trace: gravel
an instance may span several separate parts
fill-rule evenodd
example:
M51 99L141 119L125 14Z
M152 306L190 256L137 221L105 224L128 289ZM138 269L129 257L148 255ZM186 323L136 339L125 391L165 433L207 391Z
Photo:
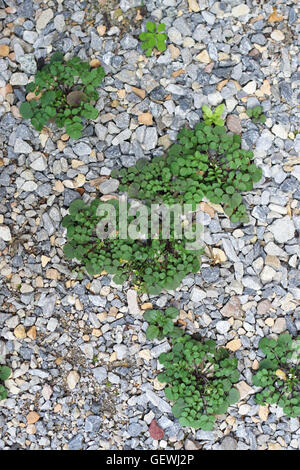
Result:
M1 363L12 367L13 375L7 382L8 398L0 402L0 449L55 450L119 449L158 450L184 449L265 450L299 448L299 419L286 417L279 407L272 405L266 410L255 404L251 380L256 360L261 359L256 346L262 337L288 331L295 336L300 327L299 232L300 171L299 100L299 6L297 0L253 2L232 2L165 0L150 0L138 14L139 0L108 1L106 22L103 8L95 2L35 2L31 0L4 2L0 0L2 44L0 62L0 344ZM226 105L224 117L229 128L242 136L244 148L254 151L255 163L263 169L263 178L244 197L250 219L247 224L232 224L218 206L208 206L205 216L205 251L200 272L187 276L176 291L164 292L159 296L140 294L127 282L120 287L106 273L93 279L85 274L78 279L78 263L66 259L63 254L67 231L60 224L71 202L81 197L88 202L99 196L118 192L118 181L110 177L113 168L129 167L142 157L150 159L171 145L182 127L196 124L202 115L201 105L217 106L220 102ZM216 340L220 346L235 348L239 360L241 401L217 419L214 431L195 430L180 426L156 377L161 368L158 355L171 349L168 341L147 341L143 312L148 308L161 308L175 304L180 308L180 317L189 333ZM87 122L82 139L65 139L64 131L51 124L40 133L20 117L18 108L26 96L26 84L31 81L42 58L48 58L56 50L88 60L99 59L107 72L96 105L100 112L96 121ZM165 22L169 39L166 52L146 58L140 47L139 34L149 19ZM267 118L265 125L256 124L247 117L246 110L261 103ZM164 431L164 437L157 441L150 436L149 427L153 418ZM151 125L140 124L139 115L151 113ZM275 8L281 21L270 21Z

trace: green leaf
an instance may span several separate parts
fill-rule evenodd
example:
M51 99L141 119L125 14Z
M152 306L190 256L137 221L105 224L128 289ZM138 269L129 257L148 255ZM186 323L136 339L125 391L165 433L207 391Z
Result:
M221 104L217 106L214 112L214 114L216 117L220 117L223 113L225 109L225 105L223 104Z
M77 200L72 201L69 207L69 211L70 215L75 215L79 212L78 211L86 207L86 205L83 200L79 199L75 199Z
M231 405L239 401L240 397L240 394L238 390L234 387L229 391L228 396L228 400L230 404Z
M177 308L173 307L168 307L165 311L166 316L170 317L170 318L174 319L178 316L179 312L179 310Z
M20 113L24 119L31 119L33 115L33 111L31 106L29 102L25 102L20 105Z
M159 328L154 325L151 325L147 328L146 333L146 338L150 340L151 340L157 337L158 336L160 331Z
M165 31L165 26L167 26L163 23L162 23L158 25L157 28L157 32L160 33L164 31Z
M207 105L203 105L202 108L202 110L204 114L205 118L211 118L213 115L213 111L212 113L211 107L210 109Z
M259 370L264 369L276 370L278 366L278 364L276 364L276 361L273 361L269 359L264 359L260 361L259 366Z
M50 61L51 63L58 62L62 62L64 57L64 54L63 53L58 51L59 52L55 52L51 57Z
M10 377L11 373L11 369L7 366L0 366L0 380L5 381Z
M75 251L74 247L70 244L66 244L63 249L64 253L64 255L67 257L65 258L71 259L75 258Z
M183 398L179 398L172 407L172 411L175 418L179 418L186 407L187 406Z
M146 23L146 27L149 32L154 33L156 29L156 27L155 23L149 21L147 22Z
M165 51L166 49L166 43L164 38L157 37L157 49L161 52Z

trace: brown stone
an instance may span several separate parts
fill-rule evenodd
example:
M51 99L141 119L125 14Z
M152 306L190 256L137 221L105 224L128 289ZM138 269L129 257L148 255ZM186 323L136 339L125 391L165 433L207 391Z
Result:
M173 60L178 58L180 54L180 52L179 48L176 47L172 44L171 43L168 47L169 51L170 51L171 57Z
M185 70L184 69L180 69L178 70L177 70L172 73L172 77L176 78L177 77L181 75L181 74L185 74Z
M30 411L26 417L26 419L28 424L33 424L37 422L40 418L40 416L37 412L33 411L31 411L31 413Z
M241 400L246 397L246 396L252 392L253 392L253 390L245 381L241 381L235 385L237 389L238 389L240 394L240 398Z
M242 318L243 314L243 309L242 311L240 299L236 296L233 296L221 310L222 315L226 317L233 317L238 319Z
M267 255L265 259L265 264L270 266L276 269L279 268L280 268L281 264L279 259L278 258L278 257L270 255Z
M228 129L236 134L240 134L242 132L242 128L240 120L238 116L232 114L227 116L226 122Z
M269 409L267 404L266 406L259 406L258 414L261 420L262 421L266 421L268 417L269 413Z
M47 279L56 280L60 278L60 273L55 269L51 268L46 270L46 277Z
M14 334L16 338L20 339L24 339L26 336L26 334L24 326L21 324L19 324L14 330Z
M142 303L141 308L143 310L152 309L153 307L152 303L148 302L143 304Z
M35 340L37 335L36 327L34 326L32 326L27 332L27 337L31 338L29 339Z
M151 113L149 112L145 112L147 113L143 113L138 116L138 122L141 124L148 125L152 125L153 123L153 117Z
M0 57L7 57L9 54L9 46L7 45L0 45Z
M241 340L239 339L234 339L226 344L226 348L233 352L237 351L241 346Z
M137 88L133 86L131 86L131 89L133 93L134 93L142 99L144 99L146 95L146 91L142 89Z
M106 26L104 25L100 25L97 27L97 31L99 35L99 36L103 36L105 34L106 30Z
M271 302L267 299L260 302L257 307L257 311L258 315L264 315L269 312L269 311L272 307L272 306Z
M100 66L101 64L100 60L98 59L93 59L90 61L90 65L92 68L96 68Z
M0 95L4 97L4 98L9 94L13 92L13 89L11 85L9 84L6 85L6 86L0 89Z

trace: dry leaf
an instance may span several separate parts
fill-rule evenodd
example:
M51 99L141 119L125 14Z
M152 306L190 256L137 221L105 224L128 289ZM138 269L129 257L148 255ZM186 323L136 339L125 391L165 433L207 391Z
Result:
M268 22L270 23L279 22L283 20L283 16L278 16L278 14L276 8L273 8L273 12L268 18Z

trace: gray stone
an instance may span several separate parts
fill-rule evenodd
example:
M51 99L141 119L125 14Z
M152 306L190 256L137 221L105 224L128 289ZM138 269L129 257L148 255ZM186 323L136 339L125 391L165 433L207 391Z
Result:
M193 287L192 292L191 290L191 295L190 300L193 302L201 302L205 297L206 299L206 292L197 287Z
M85 155L90 155L91 151L91 147L87 144L83 142L77 143L79 144L74 145L73 149L77 156Z
M18 62L20 63L20 67L22 71L29 75L33 75L35 74L37 70L37 66L34 55L32 54L26 54L24 55L19 57Z
M129 9L137 7L141 5L141 1L139 0L121 0L120 3L120 7L123 12L127 12Z
M69 189L70 188L65 188L64 193L64 206L69 207L72 201L77 200L75 199L80 199L80 195L77 191Z
M163 413L171 413L171 407L169 403L168 403L157 395L157 394L150 390L147 390L146 392L146 396L151 403L155 406Z
M293 221L291 220L289 216L285 216L285 217L278 219L277 219L270 225L269 230L273 233L275 240L279 243L284 243L293 238L295 233L295 229Z
M47 161L45 156L39 153L33 153L31 157L32 162L30 163L30 167L33 169L37 171L44 171L47 167Z
M231 261L235 262L239 262L239 259L236 253L230 240L226 238L222 238L222 242L224 250L227 256Z
M151 356L154 358L159 358L160 354L168 352L171 348L169 343L168 342L168 341L165 341L156 346L151 349Z
M131 423L128 427L127 431L128 433L131 437L135 437L139 435L143 432L143 426L141 424L137 423Z
M201 273L202 277L205 282L212 283L218 280L219 279L220 269L217 267L206 267L201 269Z
M94 377L99 384L101 384L106 378L107 380L107 370L104 368L106 367L96 367L98 368L94 368L92 372L93 372Z
M123 36L120 42L121 47L126 50L135 49L137 49L136 48L138 44L138 40L134 38L133 37L131 34L125 34L127 35Z
M28 82L28 76L24 73L18 72L16 72L12 74L10 78L10 84L14 86L23 86L27 84Z
M14 151L15 153L24 154L28 154L32 152L33 150L33 148L26 142L20 138L17 138L14 147Z
M77 434L68 442L68 446L69 450L78 450L82 449L83 440L83 436L81 434Z
M237 446L237 441L233 438L229 436L226 436L222 441L220 446L222 450L236 450Z
M157 129L154 127L147 127L146 132L145 130L144 145L145 150L149 150L154 149L157 145L158 140Z
M281 83L280 81L279 87L280 93L282 97L285 100L289 103L291 102L293 94L290 84L284 81L282 81Z
M8 226L0 225L0 239L1 239L8 242L9 240L10 242L12 238L11 235L10 228Z
M250 289L256 290L256 291L261 289L262 286L261 286L260 282L257 277L251 276L245 276L242 280L242 284L246 287Z
M220 334L224 335L229 331L230 327L230 323L227 321L218 321L215 326L217 330Z
M116 192L119 185L119 181L111 178L105 181L99 185L99 189L102 193L103 194L110 194Z
M196 439L201 440L213 441L216 439L216 435L215 431L208 431L200 430L196 432Z
M91 415L87 417L85 421L85 431L91 433L95 433L99 431L101 425L101 421L102 421L100 417L95 415Z

